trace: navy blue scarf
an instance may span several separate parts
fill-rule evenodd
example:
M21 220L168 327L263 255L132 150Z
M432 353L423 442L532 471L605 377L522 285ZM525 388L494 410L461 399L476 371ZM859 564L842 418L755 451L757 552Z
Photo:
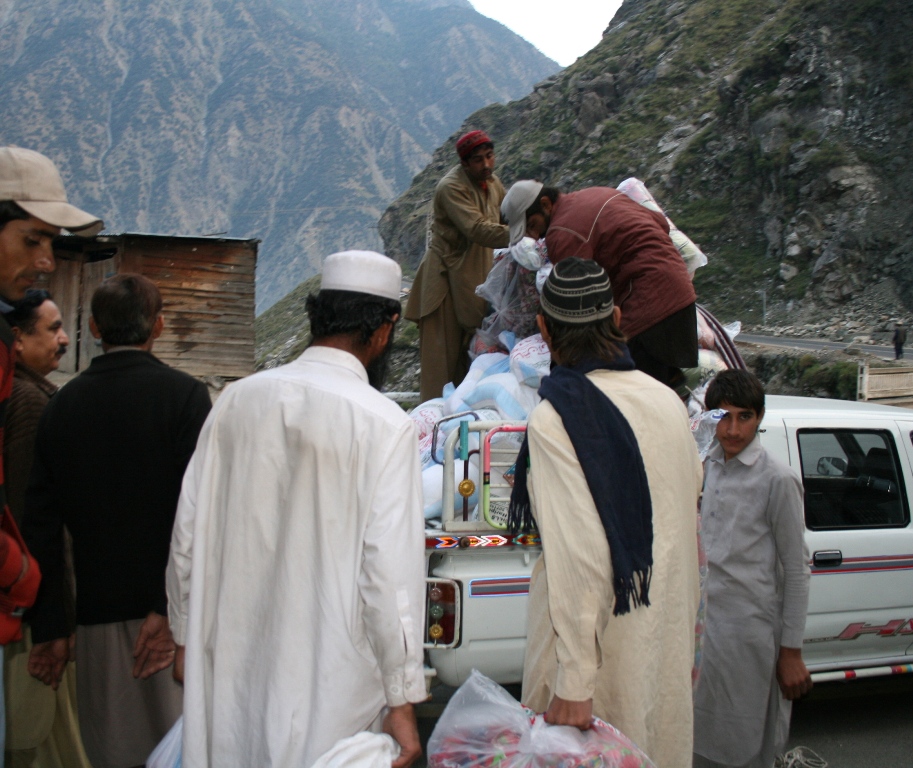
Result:
M636 437L622 413L607 396L586 377L586 373L599 369L632 370L636 368L625 345L614 362L588 361L573 367L557 366L542 382L538 393L555 408L575 450L607 537L612 564L615 599L614 615L621 615L640 605L649 606L649 587L652 564L652 506L646 474ZM529 452L528 437L523 443L517 458L514 485L509 506L508 527L511 532L529 532L534 525L527 486Z

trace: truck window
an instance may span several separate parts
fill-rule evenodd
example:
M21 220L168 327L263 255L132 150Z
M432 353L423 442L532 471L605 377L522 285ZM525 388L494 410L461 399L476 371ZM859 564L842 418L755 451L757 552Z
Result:
M797 434L805 495L805 516L807 528L815 530L902 527L908 525L910 518L894 437L886 430L800 429Z

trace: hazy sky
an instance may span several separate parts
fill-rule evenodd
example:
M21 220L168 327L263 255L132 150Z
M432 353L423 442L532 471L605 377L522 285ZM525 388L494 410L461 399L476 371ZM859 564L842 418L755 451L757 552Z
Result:
M596 45L623 0L470 0L478 12L500 22L534 45L545 54L563 66L567 66Z

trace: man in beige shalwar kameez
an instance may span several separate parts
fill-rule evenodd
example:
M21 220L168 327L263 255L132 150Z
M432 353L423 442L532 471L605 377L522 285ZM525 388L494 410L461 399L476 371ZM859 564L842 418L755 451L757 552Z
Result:
M468 370L468 347L472 336L487 312L487 302L475 295L475 288L484 282L492 266L492 249L509 245L509 228L500 222L500 206L505 194L504 186L493 172L495 163L493 142L483 131L471 131L457 141L460 164L452 168L439 182L435 191L429 245L417 273L405 311L404 317L419 324L421 365L421 399L425 401L440 396L447 382L460 383Z
M522 701L534 711L546 711L546 722L588 728L593 715L610 722L636 743L661 768L690 768L692 741L691 673L694 657L694 629L699 593L696 535L696 507L702 479L701 466L682 403L672 390L634 368L618 326L620 311L614 306L607 274L594 262L572 258L556 264L544 287L539 325L557 366L539 389L544 399L531 414L528 427L528 498L544 549L532 575ZM640 504L639 517L629 511Z

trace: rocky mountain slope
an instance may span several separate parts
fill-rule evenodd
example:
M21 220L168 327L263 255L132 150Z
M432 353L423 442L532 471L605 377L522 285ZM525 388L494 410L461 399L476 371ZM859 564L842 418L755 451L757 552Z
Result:
M559 69L557 65L498 23L476 14L467 0L0 0L0 141L42 150L59 163L74 203L103 216L110 229L193 235L219 232L262 239L258 277L258 308L264 309L318 270L322 256L345 247L381 247L375 224L382 210L426 164L432 151L476 108L526 94L535 83Z
M485 108L468 117L461 129L486 128L496 140L500 177L506 182L533 177L568 190L590 185L615 185L630 175L643 179L674 221L706 250L711 261L695 278L699 296L722 320L740 319L748 325L809 329L825 334L852 324L860 337L885 329L895 317L910 317L913 306L913 59L906 50L913 35L913 20L907 0L626 0L596 48L519 101ZM407 192L386 210L379 227L387 252L413 268L422 257L426 216L435 183L452 163L451 141L444 142Z

